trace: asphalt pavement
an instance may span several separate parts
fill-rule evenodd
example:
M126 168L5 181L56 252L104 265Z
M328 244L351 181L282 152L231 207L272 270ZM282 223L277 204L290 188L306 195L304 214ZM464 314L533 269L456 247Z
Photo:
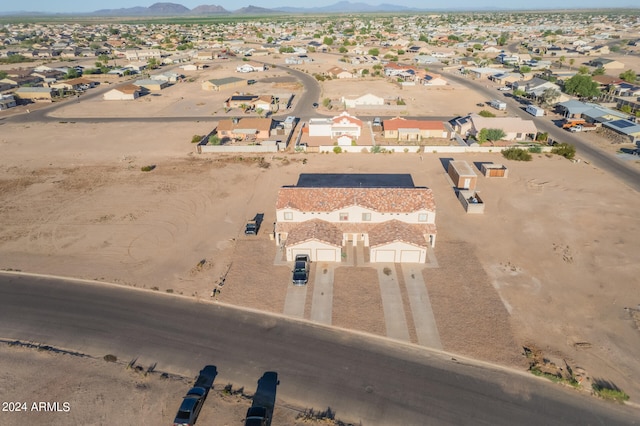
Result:
M193 376L204 366L214 366L218 374L217 382L250 387L266 372L278 373L278 400L323 410L329 407L341 420L371 425L473 424L478 425L537 425L638 424L640 418L636 409L602 401L531 375L468 360L461 357L371 336L222 305L207 301L114 285L84 283L50 278L16 275L2 272L0 276L0 337L40 343L78 351L100 357L111 353L124 360L137 358L140 365L157 363L156 369ZM28 397L16 395L17 400Z

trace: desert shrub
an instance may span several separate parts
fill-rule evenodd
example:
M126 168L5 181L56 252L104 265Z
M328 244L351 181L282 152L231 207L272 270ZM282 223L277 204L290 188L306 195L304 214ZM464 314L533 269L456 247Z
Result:
M103 359L107 362L117 362L117 356L110 354L108 354L103 357Z
M221 144L221 140L218 136L214 135L213 135L208 138L208 144L211 145L219 145Z
M342 148L340 146L336 146L333 148L333 152L337 154L342 153Z
M156 166L154 165L149 165L141 167L141 171L146 172L148 172L154 170Z
M487 117L491 118L492 117L496 117L496 115L495 114L491 112L486 110L483 110L478 113L478 114L483 117Z
M614 384L599 380L596 380L592 385L593 390L595 394L602 398L619 402L621 403L629 399L629 395L615 385Z
M536 153L538 154L542 152L542 147L538 145L536 145L528 148L528 151L531 153Z
M191 143L198 143L202 140L202 136L200 135L194 135L191 140Z
M575 146L572 145L567 143L562 143L553 147L551 152L554 154L562 156L568 159L572 159L575 157L576 151Z
M531 161L532 157L530 153L526 150L519 148L512 147L514 148L508 148L502 151L503 156L508 159L518 161Z

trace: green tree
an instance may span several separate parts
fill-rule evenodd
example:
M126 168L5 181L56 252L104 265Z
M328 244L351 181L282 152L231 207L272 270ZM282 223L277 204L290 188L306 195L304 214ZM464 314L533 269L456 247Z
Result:
M324 37L323 42L325 45L329 46L333 45L334 39L331 37Z
M585 74L583 75L589 74L589 68L586 66L580 66L578 69L578 73L581 74Z
M560 64L560 68L562 68L563 64L566 60L566 57L564 56L560 56L560 58L558 60Z
M375 48L371 48L373 49L369 49L368 54L368 55L373 56L379 56L380 52L379 49Z
M79 76L79 75L78 71L74 68L70 68L67 72L64 77L65 79L69 79L78 78Z
M487 110L481 110L478 114L483 117L492 118L490 117L495 117L497 116L493 113Z
M477 136L477 140L482 143L488 141L495 141L500 140L506 136L505 132L501 129L482 128Z
M343 53L347 53L348 51L348 49L346 47L342 46L339 48L339 52L345 54Z
M207 142L209 146L210 145L219 145L221 144L221 140L217 135L213 135L209 137Z
M157 58L149 58L147 62L148 67L151 69L155 69L159 67L160 63Z
M8 75L6 71L4 71L0 70L0 79L3 79L7 77Z
M604 68L600 67L598 67L592 72L592 76L603 75L605 74L605 72Z
M325 108L329 108L329 107L331 104L331 99L329 98L325 98L322 100L322 104Z
M589 97L594 97L599 95L598 84L592 80L592 76L583 74L578 74L566 80L564 87L566 93L579 96L584 98Z
M561 92L554 88L548 88L543 91L543 92L540 97L543 103L548 104L552 104L555 100L561 96Z
M626 70L619 75L619 79L620 78L625 81L630 83L634 83L638 80L636 72L631 69L627 70Z
M620 107L620 111L626 113L626 114L630 114L632 110L631 106L625 104Z
M507 32L502 32L500 36L497 40L497 42L499 46L503 46L507 44L509 37L509 33Z
M570 67L570 69L572 69L572 65L573 66L575 62L575 58L571 58L569 61Z
M519 69L520 73L524 74L529 73L532 71L531 67L526 65L523 65L519 67Z

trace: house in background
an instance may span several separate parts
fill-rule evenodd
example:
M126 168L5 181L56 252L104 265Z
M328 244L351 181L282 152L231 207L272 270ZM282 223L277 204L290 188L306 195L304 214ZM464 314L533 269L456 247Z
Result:
M12 95L4 95L0 94L0 111L15 107L17 106L17 104L14 96Z
M429 86L443 86L448 84L447 80L443 78L440 74L429 72L424 72L420 78L421 84Z
M208 80L202 83L201 88L206 91L216 91L227 90L247 86L247 80L241 78L233 77L226 77L228 78L214 79Z
M517 117L483 117L477 114L473 113L463 117L457 117L449 122L456 132L465 137L472 136L476 137L482 129L500 129L506 134L502 140L509 141L524 141L528 139L534 139L537 132L536 124L531 120L527 120Z
M412 120L399 117L387 120L384 120L384 138L389 139L393 139L401 141L414 141L418 142L425 138L449 138L451 135L446 130L443 122L439 121L417 120Z
M128 84L112 89L108 91L103 94L103 100L134 100L138 98L141 94L141 89L139 86L132 84Z
M358 97L348 97L342 96L341 101L345 106L347 108L356 108L360 106L382 106L385 102L384 98L369 93Z
M333 78L341 79L350 78L354 78L357 76L356 75L350 72L345 69L338 67L333 67L328 70L327 70L325 74L332 77Z
M274 123L271 118L262 118L248 117L250 118L220 120L216 129L216 132L221 139L250 141L258 139L267 140L270 136L270 132Z
M370 262L425 263L427 258L427 250L435 246L436 228L435 221L436 209L432 191L428 188L414 186L412 177L407 174L301 174L296 185L279 188L276 206L275 242L284 249L288 261L294 260L296 255L307 254L314 261L342 262L342 249L353 247L368 249Z
M53 88L45 87L20 87L14 91L14 95L21 100L27 100L37 102L50 102L53 100L54 92Z
M345 111L339 115L332 118L313 118L308 121L309 137L326 137L337 140L338 145L351 145L353 140L357 140L361 134L363 122Z

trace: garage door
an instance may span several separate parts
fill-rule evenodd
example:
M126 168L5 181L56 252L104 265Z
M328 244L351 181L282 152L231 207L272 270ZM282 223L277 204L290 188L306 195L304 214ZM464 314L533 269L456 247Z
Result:
M391 263L395 262L395 258L396 252L393 250L376 250L375 253L375 262L387 262Z
M336 260L336 250L330 249L317 249L316 252L316 260L319 261L326 261L335 262Z
M297 255L307 255L312 260L314 260L311 255L311 249L294 249L292 250L293 258L294 260Z
M419 250L403 250L401 251L400 262L403 263L419 263L420 261L420 254L421 254Z

